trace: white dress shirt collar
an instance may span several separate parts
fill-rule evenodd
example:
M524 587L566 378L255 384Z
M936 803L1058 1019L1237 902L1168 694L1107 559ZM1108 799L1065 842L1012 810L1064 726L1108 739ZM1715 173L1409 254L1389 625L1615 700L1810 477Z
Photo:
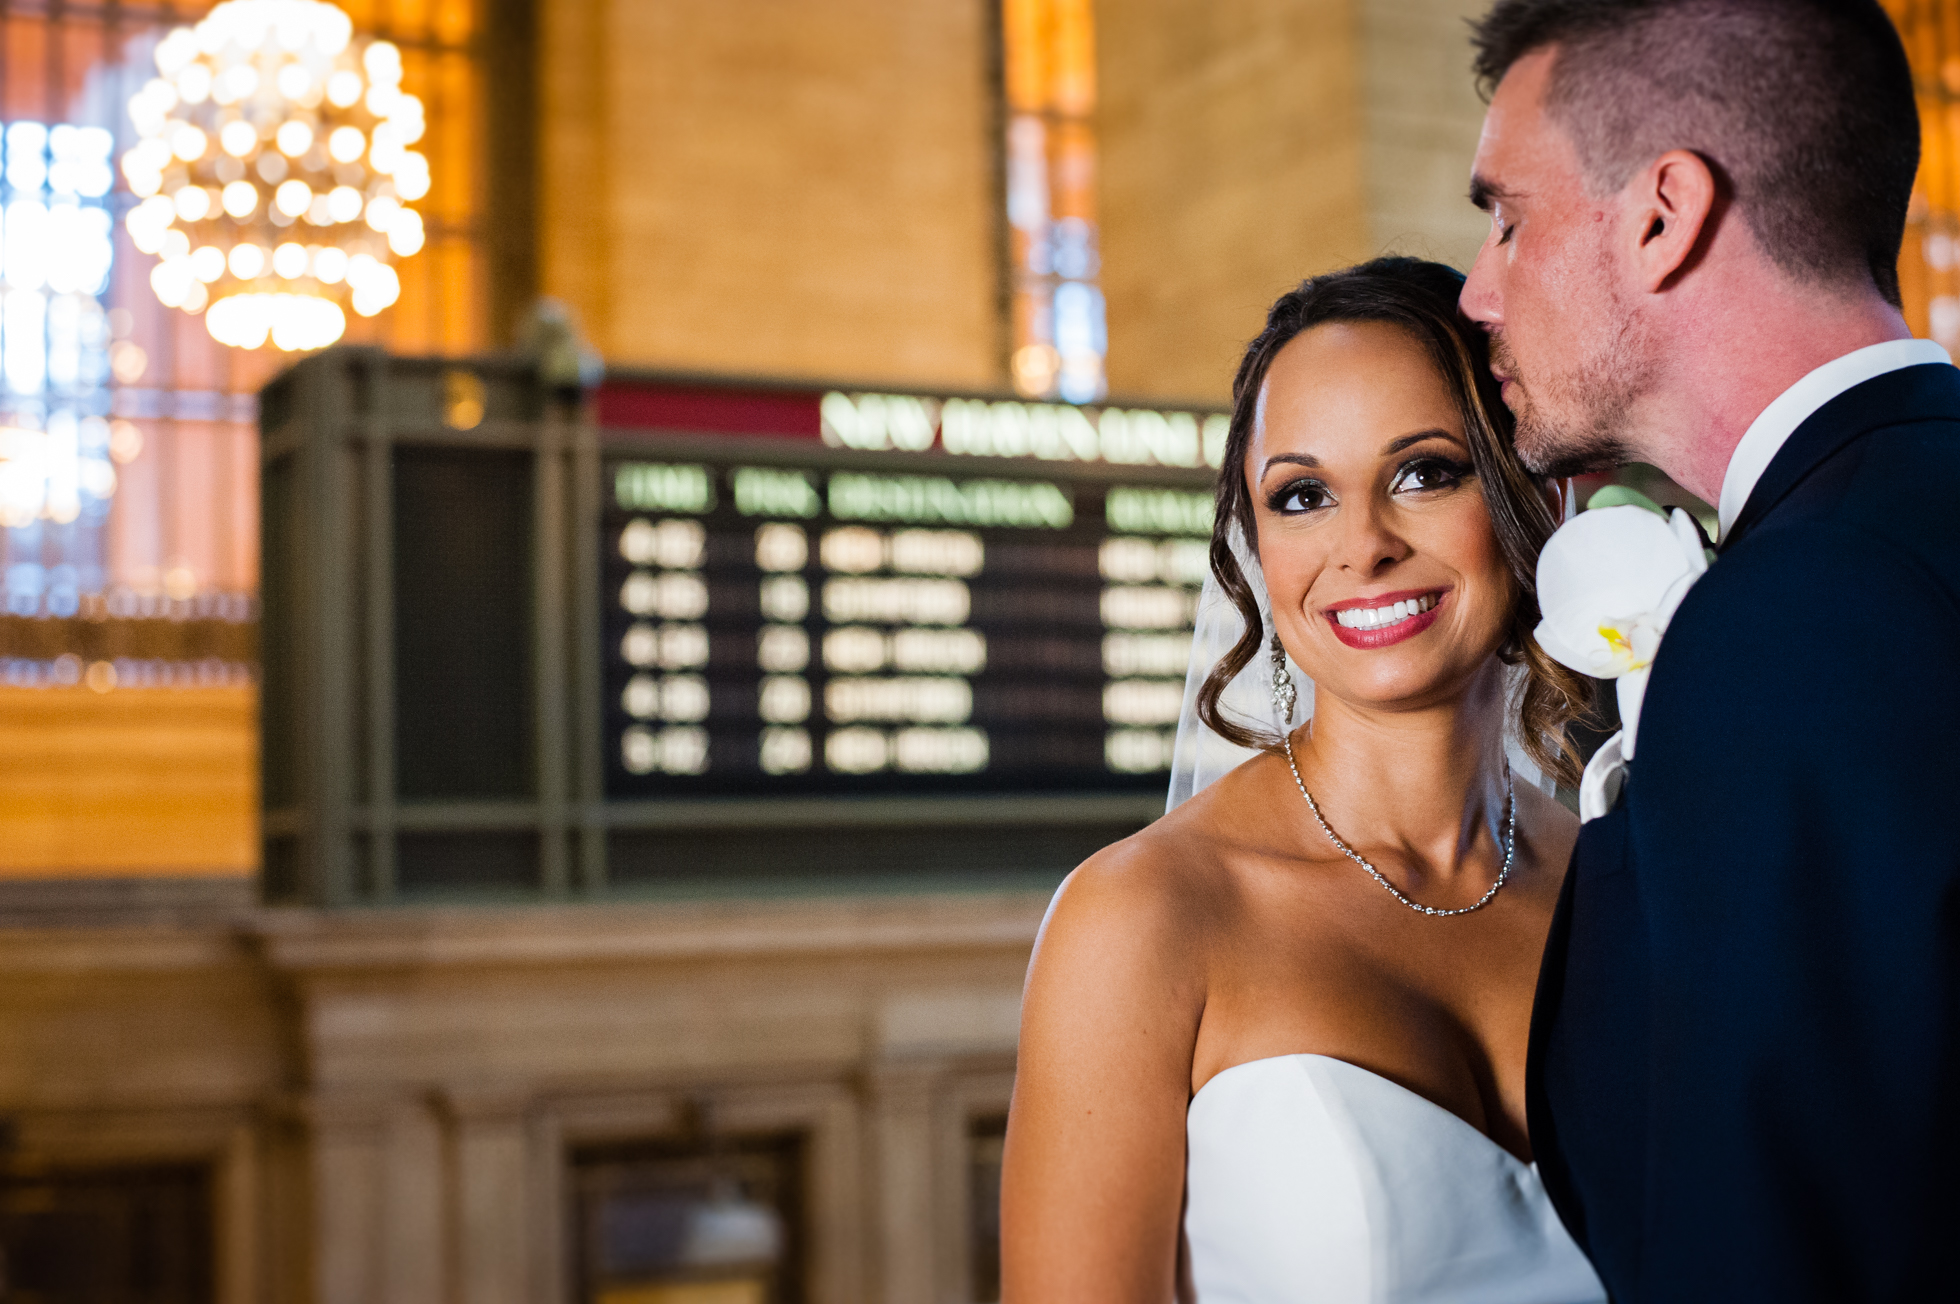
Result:
M1952 361L1945 349L1935 341L1903 338L1861 348L1815 368L1772 401L1748 428L1733 452L1724 477L1718 507L1720 537L1726 538L1742 511L1749 496L1779 450L1800 425L1833 398L1866 381L1909 366Z

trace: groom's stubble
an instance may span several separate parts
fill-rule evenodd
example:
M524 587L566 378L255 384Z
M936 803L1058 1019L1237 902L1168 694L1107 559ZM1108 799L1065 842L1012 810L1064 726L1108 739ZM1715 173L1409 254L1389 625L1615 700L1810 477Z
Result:
M1576 326L1574 338L1594 337L1599 343L1561 374L1549 372L1517 356L1502 327L1491 331L1491 367L1515 380L1506 399L1515 419L1515 445L1523 463L1536 474L1558 478L1610 470L1633 460L1631 422L1640 397L1647 392L1656 369L1652 335L1642 314L1605 278L1594 283L1606 302L1598 313L1572 312L1575 318L1592 317L1597 324L1590 331Z

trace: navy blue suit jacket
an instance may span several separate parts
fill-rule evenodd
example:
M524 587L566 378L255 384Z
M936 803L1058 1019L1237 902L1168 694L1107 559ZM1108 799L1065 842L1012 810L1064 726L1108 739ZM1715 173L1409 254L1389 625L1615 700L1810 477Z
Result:
M1619 1303L1911 1301L1960 1294L1960 754L1960 369L1911 366L1855 386L1804 421L1769 465L1711 567L1674 616L1650 674L1629 781L1615 810L1583 827L1551 931L1533 1019L1527 1088L1532 1142L1554 1203Z

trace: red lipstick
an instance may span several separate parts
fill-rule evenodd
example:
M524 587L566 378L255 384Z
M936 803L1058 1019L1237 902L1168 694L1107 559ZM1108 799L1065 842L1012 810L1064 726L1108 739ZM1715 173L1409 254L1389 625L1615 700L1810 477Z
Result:
M1360 650L1372 650L1387 647L1414 637L1435 623L1451 591L1447 589L1426 589L1394 592L1337 602L1324 609L1323 614L1334 634L1344 645ZM1400 601L1416 600L1431 596L1436 600L1431 607L1388 626L1369 629L1345 626L1338 621L1339 612L1355 609L1385 607Z

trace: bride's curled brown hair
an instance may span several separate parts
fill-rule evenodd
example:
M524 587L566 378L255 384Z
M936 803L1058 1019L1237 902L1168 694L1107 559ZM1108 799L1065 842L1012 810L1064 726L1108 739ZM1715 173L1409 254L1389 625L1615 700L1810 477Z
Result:
M1576 785L1579 768L1565 726L1591 708L1591 681L1548 657L1531 636L1541 616L1534 587L1538 552L1558 524L1543 481L1526 470L1512 446L1512 418L1490 373L1485 335L1457 311L1463 276L1447 265L1392 256L1308 279L1274 303L1263 330L1247 347L1234 381L1232 415L1218 480L1210 563L1218 582L1244 618L1245 633L1209 674L1197 698L1198 715L1214 732L1243 747L1274 747L1278 740L1224 714L1219 700L1225 686L1263 650L1271 631L1229 542L1234 527L1256 554L1258 526L1243 467L1261 390L1273 359L1290 340L1314 326L1339 322L1380 322L1401 328L1421 343L1446 383L1461 414L1474 468L1517 593L1499 659L1525 670L1514 704L1517 736L1527 755L1562 784Z

